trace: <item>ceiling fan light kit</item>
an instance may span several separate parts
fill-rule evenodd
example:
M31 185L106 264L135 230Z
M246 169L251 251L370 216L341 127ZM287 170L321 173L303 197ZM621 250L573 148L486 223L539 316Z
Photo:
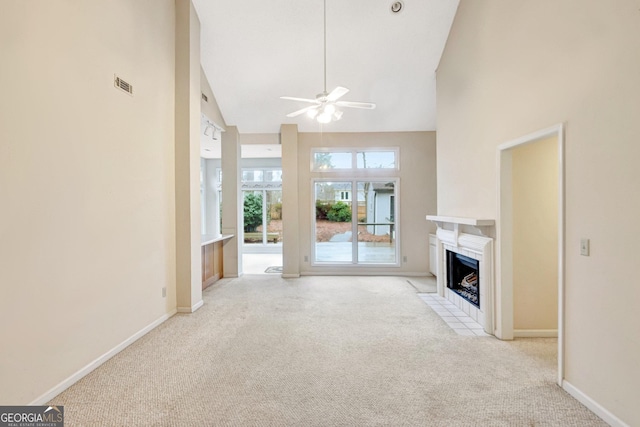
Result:
M342 119L343 112L338 107L356 108L365 109L374 109L376 105L372 103L341 101L337 100L349 92L349 89L339 86L328 93L326 89L326 7L326 0L324 0L324 90L313 99L290 97L282 96L281 99L312 103L313 105L306 107L286 115L291 118L306 113L308 117L317 120L319 123L324 124Z

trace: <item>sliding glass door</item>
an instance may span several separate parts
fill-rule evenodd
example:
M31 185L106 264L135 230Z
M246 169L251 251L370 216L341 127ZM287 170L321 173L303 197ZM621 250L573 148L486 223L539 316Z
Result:
M353 193L352 182L315 182L315 261L321 263L352 263L354 256L352 241L354 230L352 226L353 220L352 202L351 197Z
M358 181L356 185L359 202L357 244L358 263L393 264L397 261L395 238L396 231L394 214L395 210L395 181L386 182Z
M397 199L396 194L396 179L389 180L351 180L335 181L315 180L314 187L315 217L314 222L314 264L345 264L396 265L398 260L397 251L397 229L395 217Z

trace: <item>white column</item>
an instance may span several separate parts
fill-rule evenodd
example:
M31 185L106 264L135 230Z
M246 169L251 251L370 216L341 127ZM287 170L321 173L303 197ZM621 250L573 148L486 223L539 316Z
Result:
M202 305L202 296L200 204L200 66L200 24L194 8L190 0L176 0L175 79L175 198L176 220L176 283L177 311L182 312L193 312Z
M241 242L243 221L243 215L241 185L241 145L237 126L228 126L226 131L222 135L222 149L221 153L222 163L222 235L234 235L232 239L225 240L223 248L223 268L225 277L239 277L242 273L242 255Z
M298 235L299 228L298 165L298 132L297 125L281 125L282 163L283 178L282 185L282 196L283 201L282 212L283 236L283 273L282 277L289 278L300 277L300 245Z

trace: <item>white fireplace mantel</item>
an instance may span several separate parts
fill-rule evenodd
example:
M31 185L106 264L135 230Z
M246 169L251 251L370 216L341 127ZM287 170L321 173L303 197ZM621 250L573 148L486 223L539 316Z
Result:
M482 235L489 237L493 227L495 226L495 221L491 219L476 219L472 218L456 217L432 215L427 215L426 219L435 223L438 227L442 229L446 228L444 224L452 224L454 233L458 233L460 225L472 227L475 230Z
M435 222L458 224L468 225L475 226L491 226L495 225L495 221L491 219L479 219L459 217L442 216L434 215L427 215L425 219Z

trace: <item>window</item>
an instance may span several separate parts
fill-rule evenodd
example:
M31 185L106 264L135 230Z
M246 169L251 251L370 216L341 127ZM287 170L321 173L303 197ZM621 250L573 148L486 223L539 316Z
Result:
M270 182L275 184L272 185L281 186L282 178L282 169L242 169L242 182L243 186L250 186L254 183L261 185L271 186Z
M242 173L242 181L245 182L262 182L263 180L263 171L261 170L243 170Z
M312 152L312 171L319 172L331 172L336 173L343 172L347 170L366 170L370 169L385 170L398 170L398 149L351 149L343 151L337 151L321 149L317 149Z
M265 170L264 173L264 181L267 182L281 182L282 180L282 171L280 170Z
M324 171L332 170L349 169L353 168L353 153L349 152L331 152L319 151L313 153L313 170Z
M315 219L314 224L314 263L319 264L340 264L397 265L397 229L394 219L397 186L396 179L390 180L366 180L333 181L315 180L314 187ZM355 199L350 198L352 194L356 195Z
M359 151L357 154L357 169L396 169L396 155L395 151Z
M315 212L313 227L314 238L312 265L342 265L399 266L398 243L398 226L396 216L398 199L397 192L399 177L399 148L368 149L356 148L318 148L312 151L311 173L314 196L313 201Z

